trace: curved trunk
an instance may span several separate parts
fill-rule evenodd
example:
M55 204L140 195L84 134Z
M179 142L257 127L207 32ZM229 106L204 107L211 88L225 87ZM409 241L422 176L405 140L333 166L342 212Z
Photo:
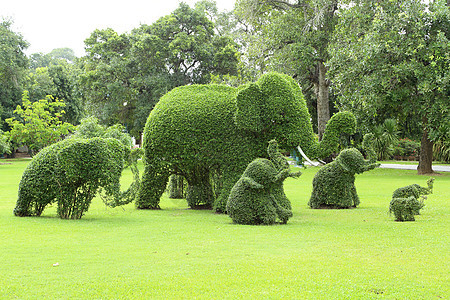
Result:
M109 194L107 189L107 193L106 196L101 195L102 198L105 204L111 207L115 207L125 205L132 202L137 196L140 186L140 177L139 170L137 166L137 161L142 155L141 151L136 150L131 152L128 159L129 165L133 175L133 180L128 189L123 192L120 192L120 183L116 184L115 190L113 186Z
M339 143L339 139L342 134L353 134L356 129L356 119L352 113L348 112L339 112L334 115L331 118L327 123L323 136L322 140L316 144L314 153L316 158L324 159L330 155L338 150Z

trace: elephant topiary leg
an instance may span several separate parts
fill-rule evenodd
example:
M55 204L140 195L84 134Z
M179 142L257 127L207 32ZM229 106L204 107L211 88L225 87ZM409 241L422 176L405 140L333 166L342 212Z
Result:
M185 176L188 183L186 198L188 203L189 207L194 208L204 207L205 208L212 208L214 201L214 196L212 187L210 181L209 171L205 170L197 170L197 171Z
M166 188L169 176L169 173L167 169L163 167L158 168L150 163L145 166L144 173L142 178L141 185L135 204L138 209L160 209L159 205L160 199Z

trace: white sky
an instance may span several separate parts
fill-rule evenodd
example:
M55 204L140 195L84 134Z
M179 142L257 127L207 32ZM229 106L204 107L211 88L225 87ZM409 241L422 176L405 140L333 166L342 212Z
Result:
M172 12L178 7L181 0L164 0L160 1L148 0L129 0L125 1L113 0L80 0L74 1L52 0L0 0L0 18L6 18L11 17L14 23L13 30L21 35L31 44L26 51L27 55L38 52L47 53L56 48L72 48L77 56L84 56L84 41L96 29L104 29L109 27L120 33L128 32L142 24L151 24L159 18ZM219 11L232 10L234 6L235 0L216 0ZM183 0L192 7L198 0Z

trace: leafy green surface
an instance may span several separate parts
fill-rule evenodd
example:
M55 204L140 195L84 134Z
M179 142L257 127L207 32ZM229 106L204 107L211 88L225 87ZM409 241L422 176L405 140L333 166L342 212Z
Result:
M168 299L194 298L211 299L381 299L431 299L444 298L450 294L449 283L449 214L450 174L435 176L434 194L429 195L424 208L414 222L394 222L394 218L387 213L393 190L401 186L424 181L427 177L415 175L416 171L379 169L356 176L356 184L361 203L357 209L337 210L314 210L307 207L316 168L305 169L301 178L285 180L285 191L292 204L293 217L284 226L252 226L234 225L229 217L204 210L188 210L185 200L168 199L165 195L160 203L162 210L135 210L133 203L123 208L106 208L100 199L95 198L89 210L81 220L62 220L57 217L56 208L45 210L42 218L17 218L12 213L17 197L18 182L29 160L0 160L0 169L0 262L0 299L44 299L61 298L80 299L94 298L111 299L161 298ZM126 169L121 185L128 185L132 180L131 170Z

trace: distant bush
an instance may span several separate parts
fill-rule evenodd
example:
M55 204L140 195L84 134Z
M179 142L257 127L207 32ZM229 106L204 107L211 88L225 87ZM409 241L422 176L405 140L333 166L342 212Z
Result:
M0 155L7 153L7 154L11 153L10 144L8 140L8 138L0 129Z
M131 148L132 144L132 139L130 135L126 132L124 126L120 124L116 124L109 127L102 126L97 122L99 122L97 118L91 116L86 118L82 119L80 125L77 126L74 134L69 138L83 138L85 139L97 137L108 138L113 138L119 140L122 144L128 148Z
M440 140L434 143L433 148L433 160L446 162L450 162L450 139L445 139L447 140Z
M401 156L405 157L410 156L417 156L419 152L420 148L420 142L415 141L407 138L402 138L404 139L400 139L394 147L393 155L396 156Z
M18 105L14 112L18 117L13 117L5 120L12 129L8 133L10 141L16 145L27 145L33 155L43 148L52 144L62 139L75 129L71 123L60 121L66 112L62 109L67 105L62 101L49 95L44 99L32 102L29 99L28 91L24 91L22 97L22 105Z

